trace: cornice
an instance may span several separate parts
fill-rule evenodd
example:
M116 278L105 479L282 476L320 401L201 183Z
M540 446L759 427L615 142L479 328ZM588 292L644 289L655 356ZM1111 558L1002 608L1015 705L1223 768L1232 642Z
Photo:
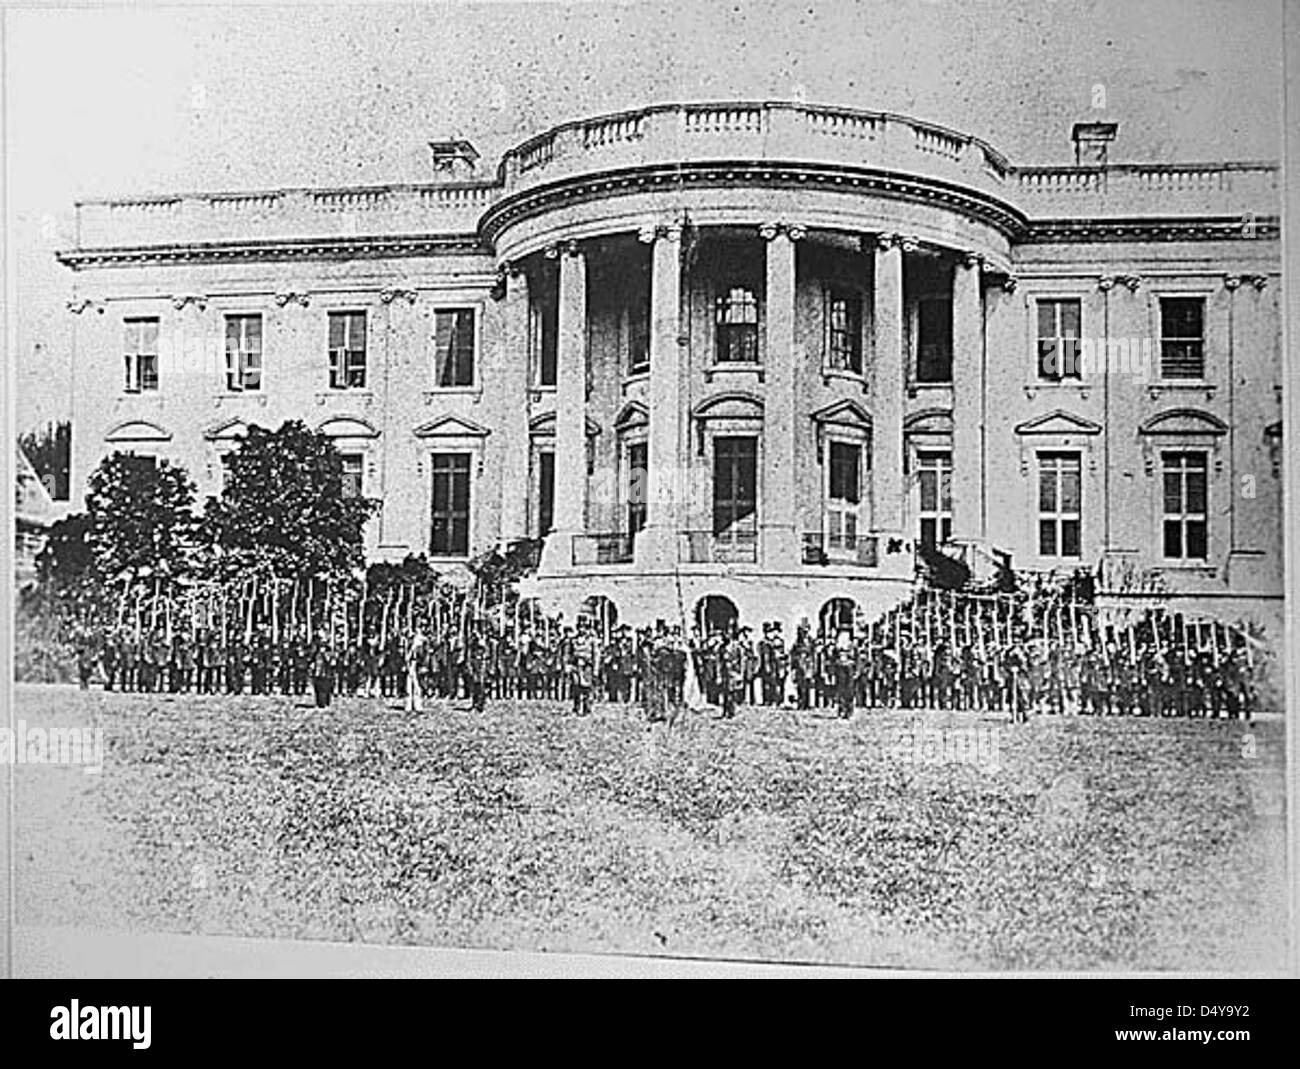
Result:
M491 255L475 234L458 233L441 235L424 234L369 236L346 236L302 239L284 239L112 247L66 250L56 254L58 261L74 270L98 267L123 267L144 265L249 262L277 262L307 260L348 260L370 258L439 256L472 254Z
M1247 241L1276 240L1280 235L1279 219L1275 216L1258 216L1251 218L1251 231L1247 233L1240 215L1223 216L1072 218L1035 219L1029 221L1027 231L1020 239L1021 244L1037 244L1105 242L1151 242L1237 240Z
M504 197L485 210L478 227L485 244L494 244L504 229L517 222L572 204L589 203L610 196L674 187L764 187L781 189L824 189L863 192L890 199L944 206L981 220L1017 241L1027 227L1027 218L1013 205L977 190L958 186L936 178L837 164L770 161L722 160L644 166L578 175L530 188Z

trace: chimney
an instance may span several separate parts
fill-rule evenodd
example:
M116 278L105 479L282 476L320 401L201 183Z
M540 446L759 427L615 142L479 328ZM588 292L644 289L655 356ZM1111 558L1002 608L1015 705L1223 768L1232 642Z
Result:
M475 170L479 155L470 142L463 140L429 141L433 170L439 177L455 179L471 177Z
M1108 145L1116 138L1118 123L1108 123L1091 122L1073 124L1071 136L1075 149L1075 166L1102 166L1107 163Z

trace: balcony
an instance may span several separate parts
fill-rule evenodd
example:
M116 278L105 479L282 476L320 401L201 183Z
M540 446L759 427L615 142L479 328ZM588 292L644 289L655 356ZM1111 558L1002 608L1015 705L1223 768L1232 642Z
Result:
M630 564L633 560L635 534L617 533L598 533L575 535L572 540L572 562L575 567L623 564Z
M711 531L686 531L682 533L683 546L682 559L684 563L707 564L756 563L758 558L758 537L756 529L742 529L718 533Z
M829 535L816 531L804 533L802 560L805 565L825 566L839 564L873 568L878 567L878 535Z

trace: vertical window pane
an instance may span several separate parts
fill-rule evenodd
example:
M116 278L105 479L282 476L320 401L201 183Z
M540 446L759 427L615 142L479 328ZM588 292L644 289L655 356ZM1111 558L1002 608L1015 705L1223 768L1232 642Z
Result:
M1073 519L1063 519L1061 523L1061 555L1065 557L1080 557L1080 521Z
M1039 523L1039 554L1045 556L1056 556L1056 524L1054 520L1042 519Z
M1191 559L1207 559L1207 527L1205 521L1197 520L1191 520L1186 523L1185 531L1186 547L1186 556Z
M1166 558L1176 559L1182 557L1182 525L1180 521L1172 520L1166 520L1164 524L1163 553Z

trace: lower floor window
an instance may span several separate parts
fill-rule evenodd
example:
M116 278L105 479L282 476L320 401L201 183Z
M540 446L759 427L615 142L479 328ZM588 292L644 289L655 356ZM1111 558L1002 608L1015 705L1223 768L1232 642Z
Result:
M1080 539L1081 519L1081 462L1078 454L1046 454L1039 455L1039 556L1076 558L1081 555Z
M465 453L434 453L431 458L432 474L432 517L431 554L436 557L467 557L469 550L470 489L470 455Z
M919 493L919 527L918 536L921 543L932 546L948 541L952 534L952 454L948 451L924 451L917 454Z
M363 456L359 453L345 453L341 455L342 465L342 497L347 498L358 498L362 496Z
M1207 519L1207 458L1205 452L1164 452L1162 456L1163 506L1163 557L1172 560L1204 560L1208 558Z

